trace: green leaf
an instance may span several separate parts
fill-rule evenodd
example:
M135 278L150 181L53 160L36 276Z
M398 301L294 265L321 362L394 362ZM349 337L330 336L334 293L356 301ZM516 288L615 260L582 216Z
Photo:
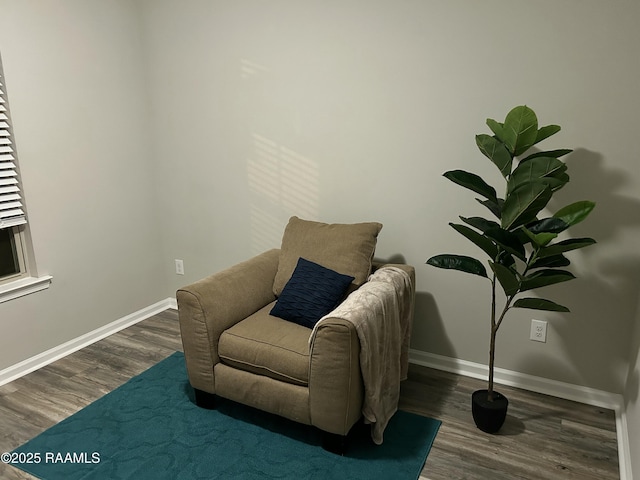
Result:
M502 210L504 202L502 199L498 199L497 203L493 201L489 200L484 200L476 199L478 202L487 208L500 220L502 216Z
M444 176L448 179L457 184L473 191L496 203L497 203L497 195L495 189L489 185L480 177L472 173L461 170L453 170L445 173Z
M428 259L427 264L440 268L457 270L487 278L488 278L484 265L478 260L471 257L459 255L444 254L434 256Z
M503 128L504 136L503 140L510 152L515 156L519 156L535 144L538 134L538 122L535 112L527 106L518 106L511 110L506 116Z
M595 207L595 203L590 201L579 201L564 207L557 212L553 217L563 220L568 226L574 225L584 220Z
M524 247L528 242L529 244L530 240L523 230L523 228L517 228L517 229L510 231L518 237L518 240Z
M495 135L500 141L504 142L504 124L498 122L493 119L488 119L487 118L486 123Z
M518 291L520 287L520 283L515 273L509 268L501 264L497 263L489 262L491 267L504 291L507 296L515 295Z
M558 159L551 157L538 157L525 163L520 163L518 167L514 170L509 179L508 184L508 192L512 191L524 184L538 180L549 183L552 189L559 184L557 176L565 172L567 168L566 164ZM557 180L548 181L547 177Z
M500 225L496 222L485 219L481 217L473 217L467 218L460 216L459 218L464 222L476 228L484 233L489 229L494 228L500 228Z
M513 266L515 264L515 260L512 255L507 252L508 251L503 250L499 255L497 262L504 266L509 267Z
M565 221L560 218L551 217L539 220L531 224L527 225L527 229L535 234L544 232L551 233L560 233L568 228L569 226Z
M524 245L520 241L517 235L501 228L490 229L485 232L486 236L492 239L505 250L524 261L525 257Z
M550 268L565 267L570 265L570 260L561 254L550 256L549 257L539 258L532 263L529 267L530 269L539 268Z
M562 172L562 173L554 175L553 177L547 177L547 182L554 192L562 188L570 181L570 177L566 172Z
M537 247L543 247L547 245L557 237L559 233L565 230L569 226L561 219L551 217L536 221L522 228L522 229L531 240Z
M534 145L553 135L557 133L561 130L561 127L557 125L549 125L540 128L537 133L536 139Z
M528 237L534 244L538 248L545 246L548 244L559 235L555 233L545 232L535 233L535 234L528 229L524 227L522 227L523 230Z
M498 249L495 245L490 239L470 228L464 225L449 223L449 225L472 242L480 248L486 253L493 259L497 258L498 253Z
M586 247L596 243L594 239L586 237L584 238L569 239L553 244L541 249L538 253L538 258L543 258L557 255L566 252Z
M518 308L523 308L539 310L562 312L571 312L568 308L558 304L549 300L538 298L523 298L517 300L512 306Z
M485 134L476 135L476 143L481 152L495 164L505 178L511 174L512 162L513 158L503 143L496 138Z
M535 219L536 215L547 205L552 195L552 190L548 186L541 182L533 182L516 189L506 197L502 211L502 229L510 230L530 222Z
M560 150L543 151L534 153L520 160L520 164L539 157L547 157L558 158L562 156L566 155L574 151L570 149L558 149Z
M544 269L531 274L524 278L521 283L521 291L525 291L546 286L571 280L576 277L570 272L562 270L550 269Z

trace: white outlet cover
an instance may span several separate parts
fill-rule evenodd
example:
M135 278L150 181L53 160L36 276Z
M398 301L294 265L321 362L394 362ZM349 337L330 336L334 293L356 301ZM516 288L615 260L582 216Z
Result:
M179 259L175 259L176 274L180 275L184 275L184 267L183 260Z
M539 320L532 319L531 324L530 336L530 340L539 342L546 343L547 327L547 322Z

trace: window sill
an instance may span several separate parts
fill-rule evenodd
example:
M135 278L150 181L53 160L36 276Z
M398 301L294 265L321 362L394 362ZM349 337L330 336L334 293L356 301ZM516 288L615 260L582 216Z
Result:
M48 288L51 284L52 276L45 275L47 276L35 277L29 277L20 279L0 286L0 303L1 303L40 291Z

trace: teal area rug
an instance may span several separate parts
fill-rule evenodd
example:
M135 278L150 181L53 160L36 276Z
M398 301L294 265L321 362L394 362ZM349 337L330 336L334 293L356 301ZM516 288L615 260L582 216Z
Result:
M321 447L321 434L316 429L219 398L216 410L204 410L195 405L192 390L188 383L183 354L178 352L157 364L120 387L11 452L13 465L37 477L50 480L97 479L172 479L319 479L417 479L440 426L440 421L400 411L393 417L386 431L383 446L375 446L370 439L370 427L358 424L349 435L348 456L342 457L324 451Z

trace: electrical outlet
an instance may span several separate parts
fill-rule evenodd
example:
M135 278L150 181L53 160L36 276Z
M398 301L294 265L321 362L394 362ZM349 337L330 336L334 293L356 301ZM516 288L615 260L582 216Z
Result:
M531 324L530 336L530 340L546 343L547 326L547 322L538 320L532 319Z
M183 260L179 259L175 259L175 268L176 274L180 275L184 275L184 267Z

